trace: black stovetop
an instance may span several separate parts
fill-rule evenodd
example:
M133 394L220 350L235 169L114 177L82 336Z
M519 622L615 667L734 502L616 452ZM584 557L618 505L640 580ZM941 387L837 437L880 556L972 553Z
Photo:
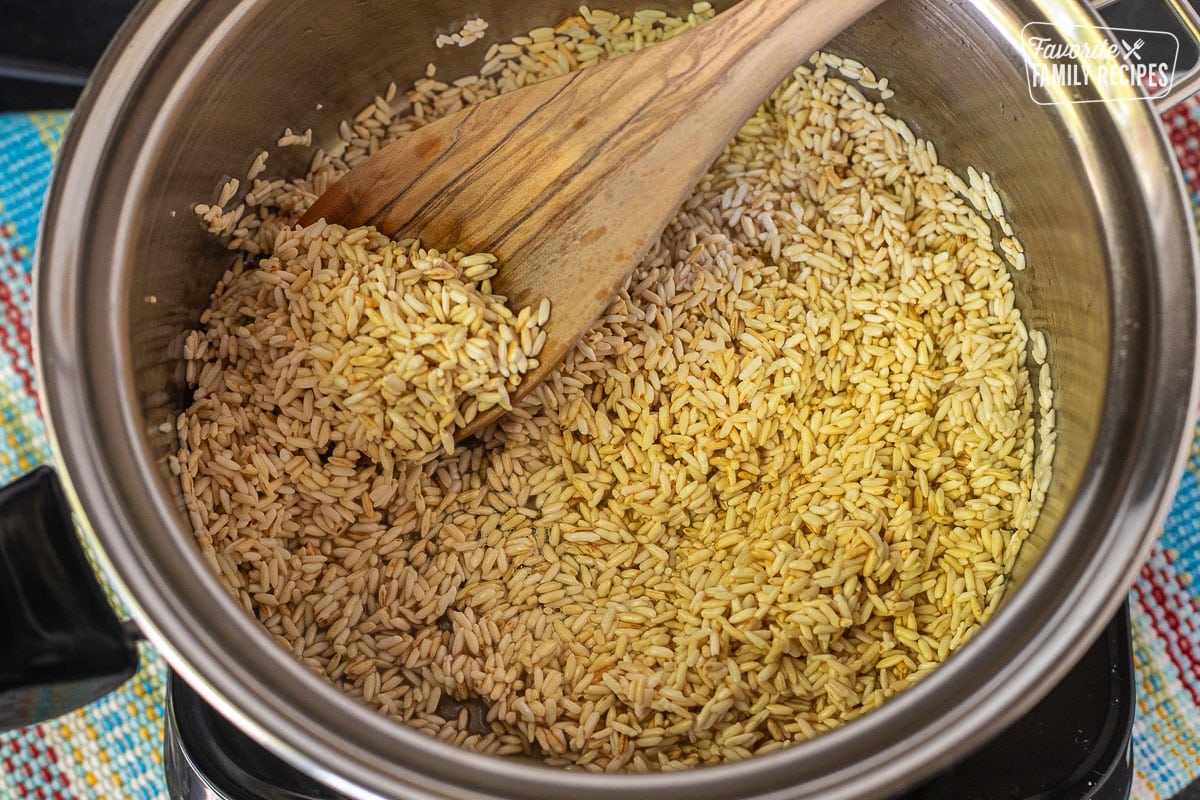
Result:
M92 69L124 19L137 2L131 0L0 0L0 111L38 110L72 108Z
M1134 677L1128 611L1124 608L1067 677L1034 709L965 760L893 800L1124 800L1129 797L1133 774L1131 736L1134 713ZM225 721L183 682L173 677L170 682L165 764L169 791L180 800L214 796L197 792L201 786L228 800L345 800L343 796L296 771Z
M896 800L1123 800L1129 797L1133 777L1132 730L1135 711L1134 669L1128 607L1122 609L1077 665L1037 706L971 756Z

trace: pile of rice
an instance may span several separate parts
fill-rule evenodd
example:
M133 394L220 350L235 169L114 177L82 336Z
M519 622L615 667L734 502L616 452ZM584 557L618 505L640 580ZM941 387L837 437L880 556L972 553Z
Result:
M306 228L283 228L276 237L271 256L247 271L240 262L223 277L200 321L202 328L189 334L184 347L188 383L195 388L189 418L213 422L222 435L217 450L206 446L203 426L188 428L187 477L194 473L193 463L210 456L218 463L229 440L260 454L280 447L292 451L339 449L359 453L380 466L396 459L420 464L455 451L454 433L491 408L512 409L510 395L524 373L535 366L546 336L539 327L549 318L549 301L514 315L501 297L490 292L496 256L421 249L419 243L397 244L371 228L348 229L320 221ZM261 484L240 486L236 503L258 506ZM184 483L188 496L199 496L195 485ZM316 496L316 509L334 498ZM319 459L310 459L317 472L324 466Z
M472 445L410 461L362 447L356 414L322 414L322 385L266 379L287 352L285 305L260 268L233 275L254 283L234 305L222 285L188 356L198 400L179 417L178 469L201 547L242 604L299 660L386 714L461 746L601 770L675 769L748 757L814 736L878 705L933 669L973 634L995 608L1044 498L1054 446L1054 414L1044 338L1021 322L1010 273L1025 261L988 178L971 171L965 181L938 163L936 151L873 99L891 91L858 63L820 54L782 85L736 137L600 319L552 376ZM649 11L626 18L584 8L577 17L491 49L481 74L447 84L429 74L398 103L394 87L341 129L344 142L316 153L306 177L255 181L240 207L204 207L207 224L247 258L278 251L281 234L331 181L377 146L463 104L660 40L712 16L702 3L686 21ZM329 366L310 347L292 357L297 370ZM328 380L372 374L353 360ZM322 314L348 313L336 299Z

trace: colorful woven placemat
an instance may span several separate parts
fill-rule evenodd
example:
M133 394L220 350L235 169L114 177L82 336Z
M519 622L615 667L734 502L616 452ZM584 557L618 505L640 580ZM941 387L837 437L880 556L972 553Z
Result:
M140 671L119 690L76 712L46 723L0 735L0 799L31 798L42 800L105 800L166 798L161 763L164 663L150 647L143 647ZM39 413L33 366L30 315L32 288L32 255L50 170L67 124L66 112L25 115L0 115L0 486L7 483L50 459L44 425Z
M1140 800L1200 795L1196 788L1185 789L1200 777L1200 587L1193 578L1200 577L1200 441L1197 437L1165 528L1130 594L1138 696L1134 741L1136 774L1133 797ZM123 688L85 708L52 721L0 735L0 799L33 798L40 800L109 800L166 797L161 758L164 663L150 647L143 647L141 669ZM50 458L38 405L33 368L30 315L32 259L46 183L68 119L65 113L0 116L0 486ZM1194 210L1200 216L1200 99L1165 114L1164 120L1191 189Z

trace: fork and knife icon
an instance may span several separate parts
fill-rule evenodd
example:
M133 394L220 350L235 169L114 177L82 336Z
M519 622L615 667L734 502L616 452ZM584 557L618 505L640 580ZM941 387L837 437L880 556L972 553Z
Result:
M1130 60L1141 61L1142 58L1139 52L1145 43L1144 39L1140 38L1131 45L1123 39L1118 40L1124 56Z

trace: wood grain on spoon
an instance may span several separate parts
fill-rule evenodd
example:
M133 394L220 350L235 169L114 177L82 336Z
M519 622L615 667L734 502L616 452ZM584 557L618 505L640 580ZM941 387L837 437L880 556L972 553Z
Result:
M574 343L594 322L728 142L774 88L817 49L881 0L745 0L710 22L641 51L493 98L421 127L363 161L330 187L300 220L305 226L321 219L351 227L369 224L392 236L414 236L430 247L494 253L500 261L493 286L516 310L549 297L552 309L538 366L525 374L514 396L524 396L559 365ZM463 439L504 414L496 407L476 418L457 435Z

